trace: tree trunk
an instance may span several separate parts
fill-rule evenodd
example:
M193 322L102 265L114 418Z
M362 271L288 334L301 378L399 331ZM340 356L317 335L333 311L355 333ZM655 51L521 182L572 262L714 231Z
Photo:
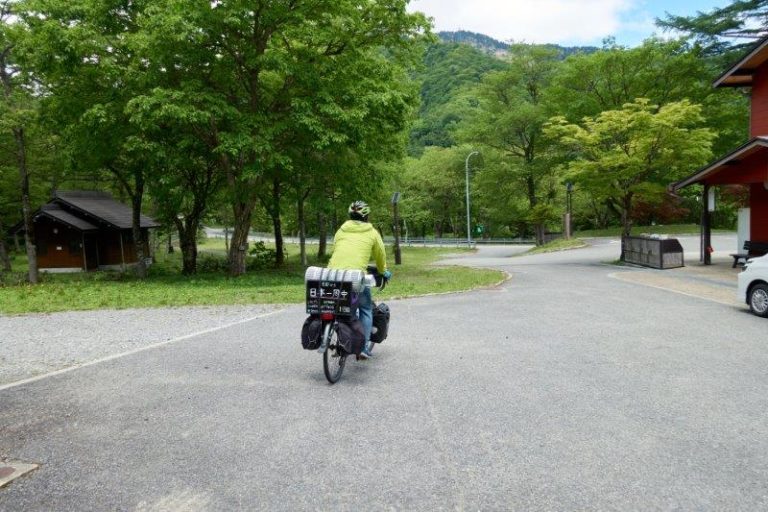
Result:
M225 251L228 255L229 253L229 228L225 225L224 230Z
M144 177L142 172L135 172L135 188L131 197L132 201L132 232L137 261L136 268L136 275L141 279L147 278L147 267L145 259L147 255L146 244L141 229L141 214L144 186Z
M232 237L230 243L229 254L230 274L234 277L242 275L246 272L246 258L248 247L248 238L251 222L254 203L249 200L249 202L237 202L233 204L234 222Z
M284 243L282 229L280 201L281 199L281 189L279 180L277 177L273 179L272 200L271 215L273 222L276 250L276 259L275 263L276 267L281 267L285 264Z
M318 260L323 261L327 256L327 237L328 233L327 228L327 222L326 218L325 213L321 211L318 214L318 229L319 237L318 252L317 254Z
M297 208L299 229L300 253L300 257L301 265L304 267L308 266L307 262L306 245L306 237L305 214L304 208L305 196L301 196L298 200Z
M29 175L27 167L26 154L26 144L24 130L23 128L15 128L13 131L17 146L17 157L20 179L20 185L25 235L26 250L29 268L29 280L31 284L37 284L39 279L38 265L36 251L34 228L32 220L32 209L30 197Z
M626 237L630 236L632 224L631 215L632 193L627 193L622 200L621 218L622 226L622 239ZM622 244L620 259L621 261L625 260L624 244Z
M2 219L0 219L0 262L2 271L7 272L12 271L10 259L8 254L5 242L5 231L2 223Z
M187 275L192 275L196 273L197 253L197 232L199 225L198 220L191 217L185 217L184 222L180 220L175 220L179 236L179 241L182 254L182 274Z

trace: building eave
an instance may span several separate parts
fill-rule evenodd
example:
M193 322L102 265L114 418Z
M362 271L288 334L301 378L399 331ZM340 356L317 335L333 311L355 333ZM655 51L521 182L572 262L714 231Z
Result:
M744 57L718 77L713 83L713 87L717 88L722 87L748 87L752 85L753 76L759 66L768 61L768 37L765 37L757 43L753 49Z
M737 164L740 157L750 152L754 149L760 147L768 148L768 137L758 137L749 141L740 147L711 164L698 170L686 178L670 185L670 189L674 192L693 184L699 183L711 176L721 171L723 166Z

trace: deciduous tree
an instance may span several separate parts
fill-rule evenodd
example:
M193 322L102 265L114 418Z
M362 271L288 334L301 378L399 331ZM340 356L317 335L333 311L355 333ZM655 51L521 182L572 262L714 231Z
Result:
M711 156L711 144L714 136L710 129L697 127L702 123L701 107L685 100L658 107L643 98L624 105L621 109L605 111L592 118L585 118L581 124L570 124L562 117L554 119L547 129L548 133L570 149L573 159L567 167L571 177L583 190L587 190L602 200L608 201L620 212L624 236L630 236L632 225L631 213L634 199L639 196L650 197L663 193L668 185L708 161Z

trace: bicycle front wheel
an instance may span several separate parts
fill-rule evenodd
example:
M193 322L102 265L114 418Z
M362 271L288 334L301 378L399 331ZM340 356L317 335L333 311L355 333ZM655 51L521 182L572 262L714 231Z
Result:
M323 360L324 372L327 379L331 384L336 383L340 378L344 369L347 355L341 346L339 342L337 333L332 324L328 323L325 327L324 332L324 342L327 347L323 354Z

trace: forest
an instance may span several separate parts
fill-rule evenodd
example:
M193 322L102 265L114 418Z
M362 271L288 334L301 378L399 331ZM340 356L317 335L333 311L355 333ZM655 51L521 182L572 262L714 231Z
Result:
M391 196L400 191L400 230L416 238L462 237L468 228L479 237L544 239L560 231L568 193L572 198L573 222L577 231L618 226L627 235L635 225L697 223L702 212L697 190L671 196L668 186L747 140L748 98L744 91L713 89L712 82L766 32L765 1L741 2L691 17L670 16L657 21L661 34L674 33L676 38L653 37L630 49L607 38L600 49L499 42L475 33L435 33L425 15L407 12L404 0L239 0L0 0L0 271L10 271L9 253L26 249L30 282L36 283L32 229L20 240L9 233L12 226L31 226L30 215L58 190L104 190L132 207L139 262L153 250L139 235L139 214L149 215L163 225L152 234L155 240L173 235L183 253L183 274L197 273L197 243L204 226L225 226L230 234L225 268L232 277L248 272L248 234L255 230L275 237L274 266L284 265L284 238L300 238L302 262L306 263L306 238L318 239L317 256L322 260L351 200L366 199L373 207L372 221L385 237L393 234ZM723 189L716 226L732 229L745 194L737 188ZM470 174L471 216L467 227L465 192L467 170ZM136 273L147 275L141 263Z

